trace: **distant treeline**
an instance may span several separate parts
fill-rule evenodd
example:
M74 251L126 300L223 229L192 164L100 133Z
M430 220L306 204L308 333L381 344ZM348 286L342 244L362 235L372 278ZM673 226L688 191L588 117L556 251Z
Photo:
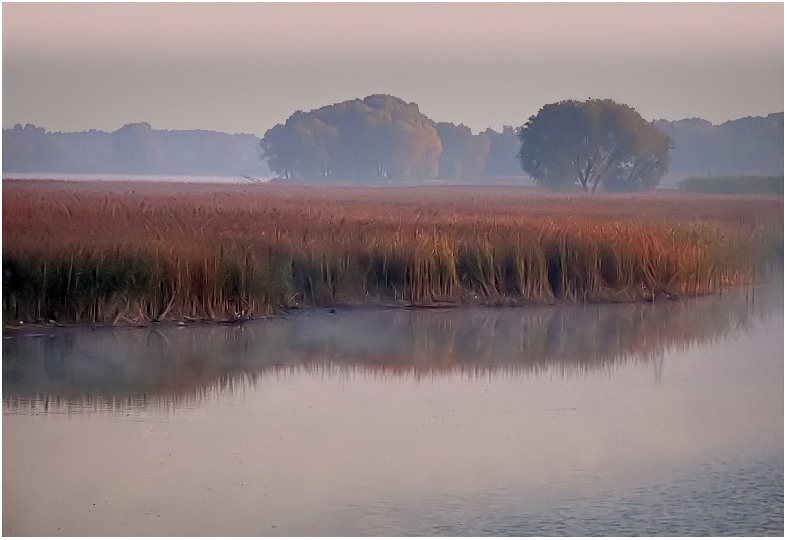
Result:
M760 176L783 175L784 169L784 112L770 114L766 117L749 117L714 125L706 120L695 118L671 122L663 120L656 121L655 125L672 139L674 147L670 154L670 167L666 181L673 181L691 176Z
M3 130L3 173L138 174L186 174L267 176L273 172L283 179L324 183L332 180L381 183L414 182L438 178L465 183L489 177L522 177L524 173L519 161L520 142L517 136L518 126L527 119L516 118L500 132L490 129L475 134L465 125L434 121L421 113L417 105L389 95L375 95L323 107L309 112L295 111L286 122L268 130L262 140L251 134L229 134L202 130L180 131L154 130L146 123L129 124L111 133L93 130L77 133L52 133L30 124ZM668 173L660 184L671 185L688 176L783 175L784 114L780 112L763 117L746 118L715 125L698 118L672 122L659 119L653 124L673 140Z
M730 194L784 194L784 176L719 176L709 177L694 176L682 180L677 187L683 191L705 193Z
M144 175L148 174L171 175L185 174L236 175L268 175L268 169L260 158L259 139L251 134L231 134L201 130L173 131L152 129L148 123L126 124L112 133L93 130L75 133L53 133L30 124L3 130L3 173L126 174Z
M375 95L322 107L308 112L297 111L285 121L269 130L262 139L263 155L272 171L285 180L329 180L334 178L362 181L399 180L438 178L456 180L467 180L493 176L522 176L524 172L520 162L519 128L506 126L500 134L490 129L474 135L466 126L443 122L435 122L420 112L418 105L387 95ZM704 120L694 119L671 122L661 120L653 122L653 126L670 137L669 166L663 185L673 185L679 178L691 175L766 175L783 174L783 113L775 113L763 118L744 118L716 126Z

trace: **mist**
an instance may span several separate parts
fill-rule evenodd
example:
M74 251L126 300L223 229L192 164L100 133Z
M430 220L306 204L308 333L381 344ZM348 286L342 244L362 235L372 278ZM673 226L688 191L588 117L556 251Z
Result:
M437 121L462 123L477 132L522 123L543 104L569 98L608 97L628 103L650 120L702 117L716 124L747 116L763 116L783 109L783 6L777 3L717 4L293 4L4 4L3 8L3 125L33 123L55 131L108 130L143 119L162 129L203 129L263 136L265 130L285 120L294 110L308 110L345 99L386 92L420 104L424 113Z

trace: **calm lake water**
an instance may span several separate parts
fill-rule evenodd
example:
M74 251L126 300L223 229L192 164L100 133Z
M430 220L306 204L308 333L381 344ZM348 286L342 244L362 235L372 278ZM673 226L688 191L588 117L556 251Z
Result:
M321 535L581 535L784 535L784 421L783 286L778 282L694 300L648 304L509 308L316 310L240 325L163 325L146 329L34 328L3 333L3 535Z

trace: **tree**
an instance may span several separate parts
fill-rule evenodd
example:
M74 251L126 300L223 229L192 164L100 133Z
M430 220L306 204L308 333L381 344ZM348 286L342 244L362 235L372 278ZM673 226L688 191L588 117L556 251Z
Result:
M480 134L485 136L489 141L489 151L484 172L488 176L518 176L522 174L522 169L518 157L518 153L520 149L519 140L513 126L504 126L503 131L499 133L489 128Z
M118 162L123 170L139 174L149 173L160 169L165 158L161 152L158 143L158 135L147 122L139 122L125 125L112 133L112 142L116 152Z
M646 121L631 107L608 100L590 99L584 102L569 100L546 105L517 132L521 143L519 156L523 169L538 183L557 189L563 189L579 184L584 191L593 193L600 184L610 191L629 191L655 186L667 170L670 139L652 124Z
M298 111L283 124L279 124L267 132L261 142L262 155L271 169L285 178L299 177L306 179L331 177L361 181L380 178L417 179L436 177L442 146L438 133L430 120L420 112L417 105L388 95L372 95L362 100L356 99L320 108L306 113Z
M483 134L473 135L470 128L461 124L457 126L452 123L441 122L435 125L441 139L443 150L439 162L439 174L442 178L461 179L478 179L483 175L490 148L490 140Z

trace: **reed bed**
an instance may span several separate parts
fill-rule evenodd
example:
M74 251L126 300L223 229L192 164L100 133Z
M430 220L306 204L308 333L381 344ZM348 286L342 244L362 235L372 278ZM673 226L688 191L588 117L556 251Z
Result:
M507 304L654 300L705 294L757 279L771 262L783 259L783 199L763 197L738 198L682 195L586 197L545 195L518 188L434 188L380 189L271 186L212 186L132 183L44 182L3 182L3 313L5 324L40 321L139 324L165 320L237 320L264 316L297 306L370 303L431 305L447 303Z

